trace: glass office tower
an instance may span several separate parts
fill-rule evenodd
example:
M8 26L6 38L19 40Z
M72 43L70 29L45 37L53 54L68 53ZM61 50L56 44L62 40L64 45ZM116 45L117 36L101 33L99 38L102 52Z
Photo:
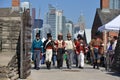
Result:
M54 41L55 40L57 39L57 35L60 33L62 33L62 29L64 25L63 24L63 11L61 10L57 10L56 8L49 4L49 10L46 15L45 18L45 24L49 24L51 27L51 31L52 29L51 33L53 37Z
M110 0L110 9L120 9L120 0Z

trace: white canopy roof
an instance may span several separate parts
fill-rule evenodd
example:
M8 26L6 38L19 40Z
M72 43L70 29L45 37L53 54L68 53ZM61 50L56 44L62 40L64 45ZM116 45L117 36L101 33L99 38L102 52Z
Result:
M110 31L118 31L120 28L120 15L118 15L118 16L106 24L98 28L99 31L105 31L103 30Z

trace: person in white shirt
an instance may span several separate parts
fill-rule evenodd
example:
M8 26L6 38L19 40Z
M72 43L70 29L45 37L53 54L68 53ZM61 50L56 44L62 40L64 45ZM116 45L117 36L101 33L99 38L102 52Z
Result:
M65 51L67 52L65 52L67 56L66 59L67 68L70 69L72 68L72 62L73 64L72 60L73 62L72 58L73 60L74 47L74 43L71 39L71 34L69 32L67 35L67 40L65 42Z

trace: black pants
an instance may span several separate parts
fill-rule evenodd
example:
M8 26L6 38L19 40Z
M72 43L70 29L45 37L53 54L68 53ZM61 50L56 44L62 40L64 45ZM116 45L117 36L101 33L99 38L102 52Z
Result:
M63 59L64 49L63 48L59 48L57 52L57 67L59 68L63 66Z
M76 52L75 55L76 67L78 67L78 58Z

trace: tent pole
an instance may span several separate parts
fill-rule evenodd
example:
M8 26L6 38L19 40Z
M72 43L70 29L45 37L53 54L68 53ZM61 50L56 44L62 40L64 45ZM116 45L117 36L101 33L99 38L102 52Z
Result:
M108 31L104 30L104 51L106 51L107 43L107 32Z

